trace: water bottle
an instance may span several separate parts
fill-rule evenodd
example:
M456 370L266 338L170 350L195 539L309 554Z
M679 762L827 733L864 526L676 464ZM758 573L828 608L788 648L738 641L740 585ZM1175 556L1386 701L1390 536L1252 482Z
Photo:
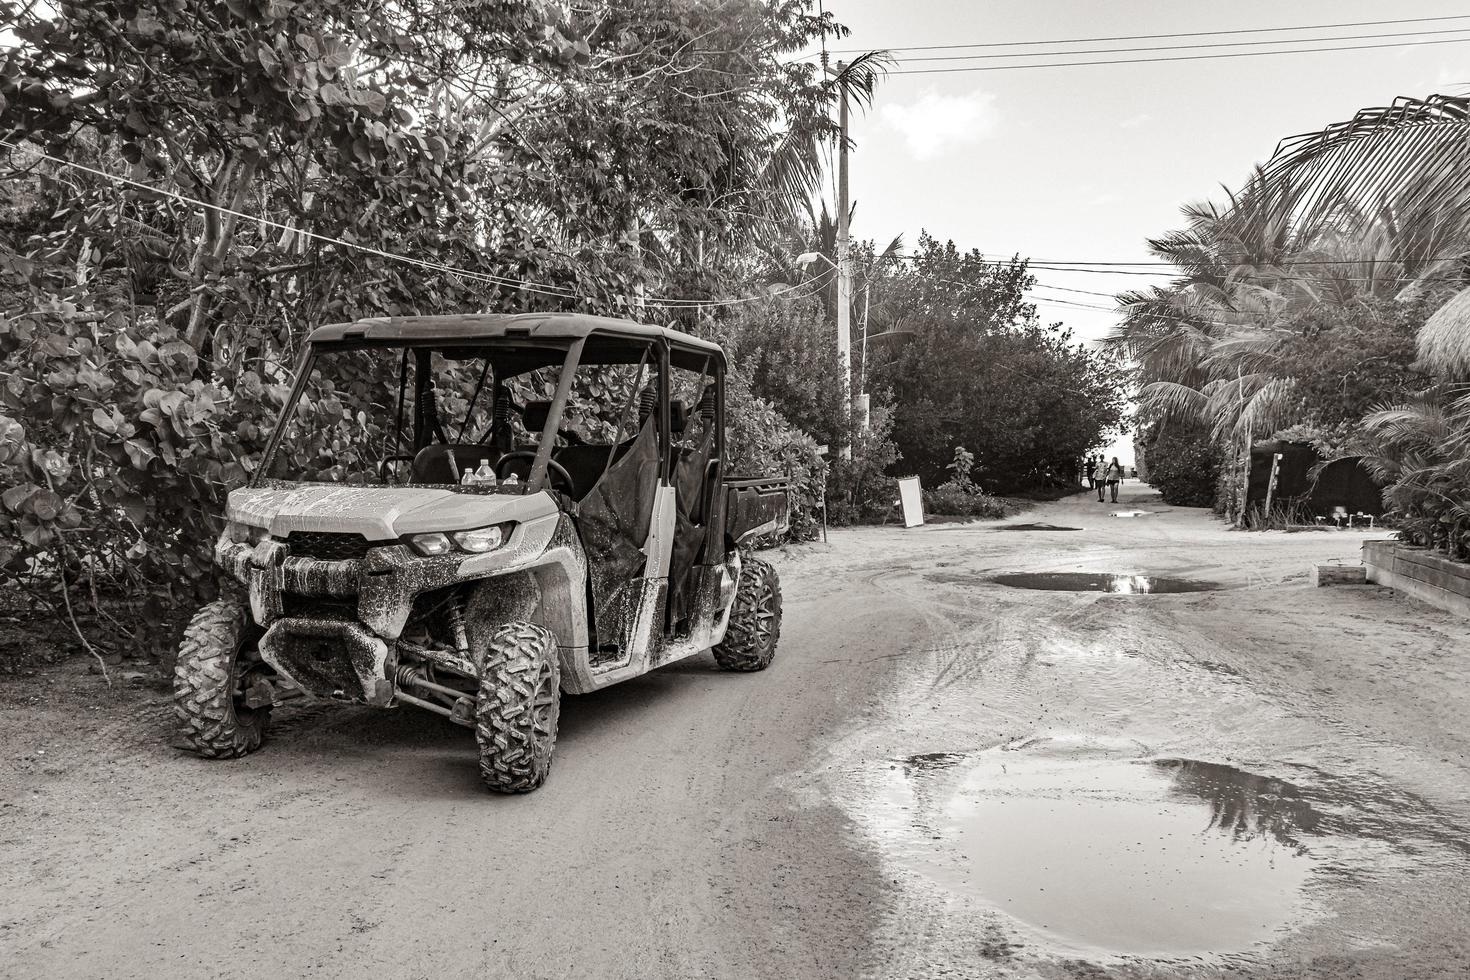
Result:
M495 487L497 483L495 473L491 468L487 459L481 459L479 466L474 473L475 484L491 487Z
M512 473L502 480L500 485L504 487L513 487L518 486L520 482L515 473Z

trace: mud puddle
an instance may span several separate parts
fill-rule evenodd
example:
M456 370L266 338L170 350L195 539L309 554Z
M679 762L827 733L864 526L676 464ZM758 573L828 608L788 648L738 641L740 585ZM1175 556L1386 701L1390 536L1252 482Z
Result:
M1069 532L1082 531L1079 527L1063 526L1046 523L1020 523L1018 524L1001 525L992 529L998 531L1058 531Z
M991 577L990 581L1007 587L1049 591L1100 592L1115 594L1154 594L1210 591L1222 588L1217 582L1140 574L1124 574L1101 572L1045 572L1041 573L1010 573Z
M933 753L899 759L886 796L890 841L901 861L946 889L978 899L1010 917L1039 945L1079 955L1179 959L1235 953L1268 942L1308 916L1304 885L1320 864L1311 848L1320 835L1319 816L1295 785L1224 765L1192 760L1139 758L1137 743L1037 739L967 754Z

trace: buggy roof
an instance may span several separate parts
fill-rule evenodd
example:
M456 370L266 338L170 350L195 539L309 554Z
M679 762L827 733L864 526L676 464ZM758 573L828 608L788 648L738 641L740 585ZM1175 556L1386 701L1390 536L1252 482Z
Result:
M368 318L318 327L310 334L309 343L317 344L347 341L426 343L439 341L460 342L500 338L567 341L594 336L646 342L661 339L675 347L713 357L722 364L723 356L718 345L686 333L668 328L615 318L573 313L526 313L522 314L466 314Z

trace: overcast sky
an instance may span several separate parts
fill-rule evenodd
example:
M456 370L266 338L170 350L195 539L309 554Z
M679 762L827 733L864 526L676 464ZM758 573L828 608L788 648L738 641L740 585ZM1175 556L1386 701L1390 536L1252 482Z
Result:
M921 227L964 248L1050 260L1146 261L1145 238L1178 226L1180 204L1220 195L1220 184L1238 187L1255 163L1267 160L1279 139L1349 118L1359 108L1390 103L1395 96L1465 91L1470 79L1470 20L1265 34L989 49L984 53L1122 47L1464 29L1463 35L1347 40L1340 44L1394 44L1382 49L1177 62L935 74L892 74L881 84L872 109L854 119L850 185L857 208L853 234L883 241L900 232L911 246ZM830 47L867 49L1269 28L1467 14L1470 8L1444 0L1201 3L1176 0L1033 0L1001 4L985 0L824 0L852 35ZM1037 272L1040 283L1106 293L1159 278L1067 272ZM1086 338L1103 336L1117 320L1109 313L1040 303L1043 318L1062 321ZM1213 53L1238 48L1078 56L1080 61ZM950 67L1064 59L1032 58L900 64L899 68ZM1032 297L1112 305L1105 297L1038 288ZM1407 47L1400 41L1464 37L1462 42ZM934 50L896 53L901 57L976 53Z

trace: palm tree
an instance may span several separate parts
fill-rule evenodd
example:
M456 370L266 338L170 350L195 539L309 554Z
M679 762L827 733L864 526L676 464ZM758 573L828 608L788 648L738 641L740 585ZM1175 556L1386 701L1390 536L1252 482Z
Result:
M1365 110L1350 123L1282 142L1276 156L1222 206L1195 205L1185 209L1186 228L1149 243L1154 253L1180 267L1182 276L1171 285L1118 295L1125 319L1114 339L1139 365L1141 414L1158 418L1177 416L1207 422L1243 465L1252 439L1298 420L1311 409L1294 398L1294 379L1282 373L1278 351L1297 337L1291 322L1302 313L1326 305L1347 309L1366 299L1406 299L1443 290L1440 284L1460 280L1470 237L1470 126L1466 100L1439 97L1411 104L1402 99L1392 110ZM1469 292L1421 333L1421 354L1444 370L1470 370L1470 296Z

